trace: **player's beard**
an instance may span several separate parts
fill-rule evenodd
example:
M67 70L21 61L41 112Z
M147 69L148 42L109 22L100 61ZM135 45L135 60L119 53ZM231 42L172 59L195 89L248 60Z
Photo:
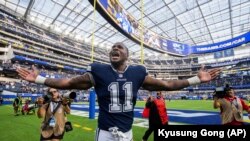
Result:
M112 65L115 69L117 69L124 64L126 64L126 60L122 60L114 61L110 60Z

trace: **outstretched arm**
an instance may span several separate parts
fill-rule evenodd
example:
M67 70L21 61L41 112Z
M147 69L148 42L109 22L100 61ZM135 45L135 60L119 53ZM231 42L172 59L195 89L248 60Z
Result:
M202 66L202 67L198 73L197 76L184 80L174 80L164 81L153 78L149 76L146 76L146 77L143 84L143 88L147 90L154 91L164 91L179 90L183 88L187 87L191 85L203 83L208 82L212 80L218 76L220 74L221 70L222 69L218 69L218 68L207 71L204 70L204 66Z
M88 73L82 74L84 75L73 77L75 78L67 79L68 78L58 79L47 78L40 76L39 77L39 73L34 66L32 66L32 70L30 70L23 68L18 68L17 71L19 75L22 79L26 80L32 83L36 83L43 84L50 87L61 89L88 89L92 87L93 86L91 82L90 75L92 75Z
M149 76L146 76L146 80L145 78L143 85L143 88L150 91L165 91L178 90L189 86L189 82L186 80L176 80L164 81L153 78Z
M91 83L89 74L87 73L85 73L85 74L68 79L58 79L46 78L45 83L43 83L47 86L60 89L84 89L84 90L88 89L92 87L92 83Z

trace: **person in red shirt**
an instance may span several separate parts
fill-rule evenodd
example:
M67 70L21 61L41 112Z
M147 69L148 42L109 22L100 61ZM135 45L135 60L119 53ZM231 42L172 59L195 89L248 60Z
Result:
M156 98L152 99L151 97L151 99L147 101L146 106L148 108L150 108L149 115L149 127L145 133L142 139L142 141L147 141L151 133L156 129L158 129L166 127L168 124L168 117L165 103L165 99L163 97L161 92L157 92L157 94Z
M243 112L244 110L248 112L248 116L250 120L250 107L245 103L243 99L241 99L236 96L235 97L235 92L233 88L228 86L228 87L225 88L225 96L222 98L214 97L214 101L213 105L215 109L220 108L220 112L221 120L223 125L244 125L243 118Z

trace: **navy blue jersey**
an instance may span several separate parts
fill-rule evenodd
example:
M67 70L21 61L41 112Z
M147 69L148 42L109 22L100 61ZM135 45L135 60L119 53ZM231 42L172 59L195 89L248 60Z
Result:
M99 110L98 124L98 128L103 130L107 130L111 127L118 127L120 131L125 132L129 131L131 128L133 123L133 119L134 115L133 110L136 103L137 95L139 89L142 85L145 78L147 74L146 68L142 66L136 65L138 66L128 66L123 73L119 73L114 69L113 69L111 65L101 64L94 63L89 66L87 70L92 74L93 80L92 80L94 84L96 93L98 98Z

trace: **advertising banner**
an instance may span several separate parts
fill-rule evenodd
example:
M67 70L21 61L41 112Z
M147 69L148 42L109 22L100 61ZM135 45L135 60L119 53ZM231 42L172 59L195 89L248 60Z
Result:
M159 35L155 32L148 29L140 24L140 21L137 21L132 15L132 14L127 12L125 8L119 3L119 0L97 0L97 10L110 24L127 37L132 40L139 44L141 43L141 33L143 28L143 43L145 47L158 51L167 53L178 56L186 56L192 54L197 54L210 53L237 47L245 43L250 42L250 32L228 40L217 43L207 45L193 46L183 43L176 41L171 40L166 38ZM89 0L92 5L95 0Z
M207 45L195 46L192 47L192 53L196 54L207 53L214 52L222 50L224 50L240 46L240 45L245 44L249 42L250 42L250 32L248 32L244 34L234 38L224 41L217 43Z

